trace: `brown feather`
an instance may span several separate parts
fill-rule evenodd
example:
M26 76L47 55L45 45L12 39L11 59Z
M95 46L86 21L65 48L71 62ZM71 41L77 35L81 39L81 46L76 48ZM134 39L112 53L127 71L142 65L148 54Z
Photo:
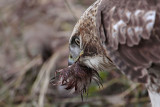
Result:
M159 67L160 59L160 1L158 0L106 0L102 0L102 2L100 6L99 7L97 15L97 32L100 38L103 33L101 29L105 30L104 31L105 36L105 40L107 51L107 53L116 66L126 75L132 80L140 82L148 83L148 79L150 78L148 69L152 68L153 64ZM148 19L147 20L148 15L151 10L154 14L154 10L156 12L154 20ZM121 19L124 22L116 28L115 31L113 26L117 24ZM138 29L139 30L135 30L137 26L138 27L143 29L142 30ZM111 12L111 11L113 7L117 8L115 10ZM153 24L153 27L152 25L148 27L147 24ZM155 14L150 15L153 17L154 15ZM126 31L131 30L128 32ZM150 72L152 72L151 69ZM122 10L120 11L117 10ZM139 9L139 14L138 12ZM122 28L125 27L124 29Z
M54 81L51 82L58 85L61 85L67 87L64 89L70 90L74 89L75 94L76 93L80 93L82 94L87 92L87 89L93 78L97 78L95 79L99 81L95 81L99 84L100 82L100 78L98 72L94 70L85 66L81 65L79 61L78 61L72 65L68 67L57 71L58 75L58 77L56 77Z

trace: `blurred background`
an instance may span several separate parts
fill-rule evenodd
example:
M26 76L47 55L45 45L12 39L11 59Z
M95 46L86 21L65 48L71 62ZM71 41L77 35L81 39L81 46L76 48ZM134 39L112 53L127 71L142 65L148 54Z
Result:
M115 69L108 71L100 72L100 75L103 80L102 85L104 85L99 87L96 83L92 82L92 83L88 90L89 91L88 95L84 95L84 100L83 103L80 95L71 94L69 91L64 90L64 87L58 86L54 86L50 83L50 79L54 74L56 70L62 68L67 67L68 53L68 41L71 34L73 28L75 24L79 18L88 6L92 4L96 0L0 0L0 107L143 107L147 107L149 104L149 100L147 92L144 86L130 81L117 70Z

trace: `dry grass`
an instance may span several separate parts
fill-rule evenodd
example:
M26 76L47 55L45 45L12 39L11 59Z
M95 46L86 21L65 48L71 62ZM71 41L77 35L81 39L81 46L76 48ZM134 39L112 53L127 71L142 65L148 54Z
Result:
M0 67L0 107L48 107L52 106L65 107L67 106L72 107L76 106L80 107L109 106L113 107L122 106L132 107L139 106L146 106L148 103L148 99L145 88L140 85L134 84L129 81L123 76L118 72L114 70L110 72L101 72L100 74L103 79L103 88L99 88L94 82L89 89L89 94L88 99L84 99L84 102L82 102L80 96L72 95L67 91L63 89L65 87L57 86L52 86L49 82L52 75L53 77L55 70L56 70L67 66L68 50L68 40L75 23L84 11L94 0L27 0L0 0Z

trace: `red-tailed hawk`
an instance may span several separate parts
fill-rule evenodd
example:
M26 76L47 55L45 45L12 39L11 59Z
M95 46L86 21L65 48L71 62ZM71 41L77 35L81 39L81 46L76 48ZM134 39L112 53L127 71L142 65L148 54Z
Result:
M137 82L144 83L148 90L153 107L160 107L160 0L98 0L86 10L79 20L75 26L69 42L70 55L69 60L69 64L74 64L77 60L80 64L88 67L97 71L105 70L113 64L124 74L130 79Z

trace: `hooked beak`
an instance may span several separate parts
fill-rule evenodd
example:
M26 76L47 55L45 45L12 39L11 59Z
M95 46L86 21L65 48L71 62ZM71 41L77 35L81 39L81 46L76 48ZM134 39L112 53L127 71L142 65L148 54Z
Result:
M68 62L68 66L72 65L75 61L69 57Z
M73 64L82 56L84 52L82 50L79 55L76 59L74 59L69 56L68 61L68 66L72 65Z

